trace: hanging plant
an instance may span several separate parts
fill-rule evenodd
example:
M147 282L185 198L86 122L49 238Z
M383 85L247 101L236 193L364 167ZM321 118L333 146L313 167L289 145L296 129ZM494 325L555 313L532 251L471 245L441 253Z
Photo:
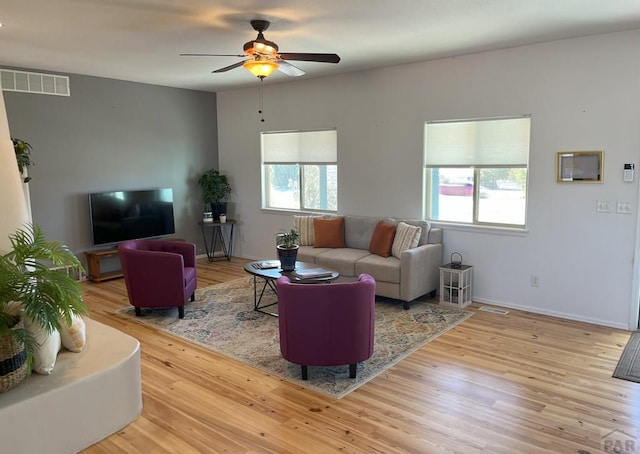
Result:
M31 157L32 148L30 144L20 139L12 138L15 153L19 170L22 175L26 175L27 171L33 164ZM24 183L28 182L32 179L28 175L24 177Z

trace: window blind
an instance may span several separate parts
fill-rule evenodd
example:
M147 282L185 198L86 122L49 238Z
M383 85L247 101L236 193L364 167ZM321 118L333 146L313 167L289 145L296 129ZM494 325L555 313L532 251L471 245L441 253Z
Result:
M315 163L337 163L337 130L320 130L315 131L275 132L261 133L263 160L264 164L304 163L308 164Z
M428 167L455 166L470 166L481 167L504 166L520 166L527 165L528 160L530 136L530 117L520 118L449 122L441 122L427 123L425 130L425 162Z

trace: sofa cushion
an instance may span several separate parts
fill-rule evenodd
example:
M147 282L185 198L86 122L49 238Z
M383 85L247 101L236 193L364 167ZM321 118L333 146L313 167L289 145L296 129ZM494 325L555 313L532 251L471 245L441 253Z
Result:
M376 226L369 245L369 251L383 257L388 257L391 255L391 251L397 227L391 224L387 224L382 221L380 221Z
M62 317L59 318L61 342L63 347L73 352L78 352L82 351L86 344L86 325L84 320L81 316L73 314L71 317L71 325L66 325L66 320Z
M401 221L409 225L419 227L420 231L418 242L416 246L427 244L429 239L429 224L423 220L406 219Z
M49 332L36 321L35 321L24 315L24 327L31 335L34 338L37 345L33 353L33 364L32 369L39 374L48 375L52 373L55 365L58 353L61 348L61 339L60 332L56 330Z
M378 255L372 254L359 260L355 265L355 274L356 276L363 273L370 274L378 282L388 282L398 284L400 283L400 274L401 264L400 260L394 257L382 257Z
M335 217L337 218L328 219L314 218L314 230L315 232L314 247L339 248L345 248L344 233L344 217Z
M428 244L441 244L443 241L443 230L440 228L429 228L428 235ZM421 245L423 244L418 244Z
M356 276L355 269L355 265L357 261L371 254L366 250L347 248L337 248L328 250L317 256L315 263L320 265L325 268L339 272L342 276Z
M409 249L417 247L420 239L422 229L419 227L410 225L404 222L399 222L397 228L396 233L392 247L392 255L400 260L403 250Z
M314 232L314 220L317 216L294 216L294 229L298 232L300 236L298 242L299 246L313 246L315 237Z
M333 250L330 248L316 248L312 246L300 246L298 250L297 260L301 262L316 263L316 258L325 252Z
M421 228L420 239L419 237L418 246L430 243L429 233L430 229L429 224L425 220L415 219L409 219L387 218L382 219L388 223L393 224L397 226L400 222L404 222L406 224L416 226Z
M369 217L347 216L345 219L345 243L346 247L351 248L369 250L370 242L377 224L380 220L379 218Z

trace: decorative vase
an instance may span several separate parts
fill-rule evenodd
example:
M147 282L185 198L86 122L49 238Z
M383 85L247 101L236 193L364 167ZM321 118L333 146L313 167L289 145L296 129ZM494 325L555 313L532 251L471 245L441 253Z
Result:
M219 218L221 214L225 214L227 211L227 202L211 202L211 207L213 215L213 219L215 222L219 222Z
M4 392L16 386L24 380L27 374L27 357L24 344L17 341L9 332L0 334L0 392ZM23 321L21 317L18 322L12 329L23 328Z
M226 223L227 218L225 213L219 215L219 222L222 223Z
M295 270L295 265L297 258L297 254L299 246L295 245L291 248L286 248L281 245L277 246L278 257L280 261L281 265L281 269L284 271L291 271Z

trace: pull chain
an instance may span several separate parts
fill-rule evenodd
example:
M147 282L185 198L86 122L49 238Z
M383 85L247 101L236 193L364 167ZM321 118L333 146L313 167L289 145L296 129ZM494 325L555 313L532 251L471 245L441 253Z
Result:
M264 118L263 107L263 98L262 87L262 83L264 79L264 76L259 76L260 80L259 93L259 108L258 112L261 116L261 122L265 122Z

